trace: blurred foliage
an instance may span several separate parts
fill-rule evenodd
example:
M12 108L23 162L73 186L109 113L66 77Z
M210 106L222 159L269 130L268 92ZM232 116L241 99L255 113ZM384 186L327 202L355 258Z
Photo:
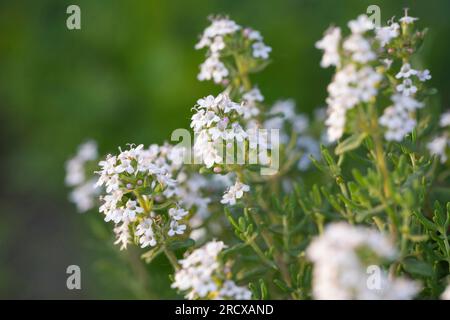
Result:
M448 107L450 98L450 79L448 67L450 23L450 2L445 0L423 1L332 1L328 0L236 1L181 1L57 0L25 1L1 0L0 6L0 142L2 149L0 160L2 183L0 187L0 298L161 298L176 297L168 284L169 279L159 276L170 267L163 257L145 269L137 261L138 254L132 251L121 253L110 245L110 234L93 214L79 216L66 200L67 191L63 186L64 162L80 142L92 137L98 141L102 152L109 152L126 143L160 143L169 137L173 129L189 126L190 109L198 98L217 91L212 84L197 82L196 76L203 53L194 51L193 47L210 14L226 14L241 24L251 26L261 31L267 44L273 47L272 64L255 80L268 101L290 97L297 101L299 111L308 112L323 104L332 71L319 68L320 52L313 45L331 23L342 26L349 20L366 11L368 4L380 5L383 22L407 6L413 16L419 15L422 26L430 26L428 39L423 49L423 62L432 72L431 86L439 88L442 107ZM66 266L77 263L82 269L82 290L74 293L66 289ZM81 6L82 30L69 32L66 27L66 8L70 3Z

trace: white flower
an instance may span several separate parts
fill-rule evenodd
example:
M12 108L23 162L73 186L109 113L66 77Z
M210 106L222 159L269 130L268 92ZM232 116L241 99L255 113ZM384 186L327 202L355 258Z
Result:
M180 235L183 234L186 229L186 225L179 225L177 221L173 220L172 220L170 224L170 228L168 232L168 235L172 237L172 236L176 235Z
M376 37L380 43L382 47L386 46L391 40L397 37L398 37L400 27L398 23L392 23L391 25L379 28L376 31Z
M428 69L424 69L426 70L420 71L417 73L417 78L418 76L419 80L423 82L431 79L432 78L429 70Z
M194 151L197 158L201 159L207 168L211 168L214 164L221 164L223 160L221 155L217 149L215 147L214 143L209 142L203 143L199 143L198 139L194 146Z
M123 194L122 190L116 190L104 196L99 197L103 202L103 203L99 208L99 212L103 212L106 216L110 210L116 209L117 205L117 204L121 199L123 195Z
M178 209L180 200L178 197L181 193L179 183L174 177L181 173L185 149L165 144L161 146L151 145L148 149L144 149L143 145L130 145L127 150L121 150L117 156L107 156L106 160L100 162L101 170L97 172L99 176L97 184L106 186L106 194L100 197L102 203L98 210L105 215L104 221L111 221L115 223L116 243L121 244L121 248L125 249L130 238L138 237L141 247L155 246L157 238L162 235L152 233L151 224L155 213L145 211L145 202L151 199L158 203L163 203L167 201L174 202ZM181 209L177 211L170 210L169 215L171 219L162 227L171 229L170 234L181 234L186 229L186 225L179 225L175 222L187 214Z
M328 126L327 131L327 136L329 141L332 142L337 140L341 138L343 134L345 126L346 118L346 113L345 109L329 109L329 115L325 123Z
M441 115L440 122L440 126L442 127L446 127L450 126L450 111L449 111L445 112L445 113Z
M416 120L412 117L411 112L413 112L417 109L423 107L423 103L419 102L410 96L399 94L394 94L391 98L394 103L394 105L385 109L383 115L379 119L379 123L385 127L386 127L385 138L389 141L399 141L403 140L404 136L412 131L416 125Z
M390 106L384 110L383 115L379 118L379 123L385 127L386 127L385 138L389 141L399 141L403 140L404 136L413 130L416 124L415 120L410 118L407 112L403 109L394 106Z
M252 48L252 54L254 58L268 59L271 48L263 43L263 38L258 31L247 28L241 32L237 32L243 29L233 21L224 17L216 17L211 19L211 25L205 29L199 41L195 46L196 49L208 48L207 57L203 64L200 67L200 72L197 77L199 81L212 80L216 83L220 84L221 83L226 84L228 79L226 79L229 75L229 71L221 60L222 54L230 40L231 36L238 36L246 38L251 41L246 41Z
M97 145L95 141L91 140L82 144L78 147L77 154L66 162L66 173L65 182L67 186L73 186L80 185L84 183L86 179L85 174L85 166L86 162L96 160L98 156Z
M316 159L320 158L321 155L319 142L312 137L303 135L297 139L297 148L304 152L299 160L297 167L301 171L305 171L310 167L311 161L309 157L311 156Z
M405 95L403 95L396 94L391 97L392 100L395 104L397 108L402 109L409 111L415 111L415 110L423 107L423 103L419 102L413 98Z
M382 62L385 65L387 69L391 69L390 68L393 62L393 60L391 59L385 58L387 59L383 59Z
M309 120L305 115L301 114L297 114L291 119L293 130L297 133L303 133L308 128L309 124Z
M264 96L263 96L258 88L259 87L254 87L249 91L243 94L243 99L248 102L260 102L264 101Z
M412 17L408 16L408 11L409 10L405 9L405 16L399 19L399 21L405 24L411 24L415 22L413 21L416 21L420 18Z
M67 186L75 186L80 184L84 182L85 178L85 173L84 162L79 160L78 158L72 158L66 162L66 173L65 182Z
M441 162L441 163L445 163L447 160L446 149L450 144L450 140L444 135L436 137L426 145L429 151L432 155L436 155L440 158Z
M211 277L219 266L217 259L218 254L226 247L222 241L212 241L195 250L183 259L179 261L181 268L175 275L175 280L171 287L184 291L190 290L189 295L193 299L195 296L204 297L211 291L217 290L217 286Z
M129 230L129 226L128 222L123 222L122 224L117 226L114 228L114 232L116 236L116 240L113 244L120 244L120 250L123 250L127 248L128 243L130 243L131 237Z
M206 28L204 32L204 36L211 38L216 37L214 36L220 35L222 36L227 34L231 34L241 29L241 27L232 20L229 19L224 17L220 17L216 18L213 18L210 26Z
M346 114L347 110L351 109L360 102L368 102L378 93L377 86L383 77L371 67L367 66L359 70L354 64L348 64L336 73L333 81L328 87L329 97L327 98L328 110L328 116L325 122L327 126L327 132L329 141L337 141L343 134L346 122Z
M168 212L170 217L175 220L180 220L189 213L188 212L182 208L170 208Z
M339 45L341 38L341 32L340 28L336 27L330 27L325 33L324 37L315 44L315 47L324 51L320 65L324 68L334 65L335 66L340 66Z
M223 41L223 36L234 33L234 32L238 31L241 27L231 20L226 18L218 17L212 19L211 25L207 27L204 31L202 36L199 42L195 45L195 49L201 49L205 47L213 46L214 41ZM210 47L211 51L216 51L214 50ZM218 51L223 49L223 47L218 50ZM216 40L219 38L220 40Z
M419 290L419 286L414 282L401 278L389 279L385 273L380 274L380 288L369 288L368 283L367 263L360 257L359 252L364 251L381 261L394 259L397 253L392 243L382 234L374 230L362 227L357 227L341 222L328 225L321 236L313 240L307 249L307 257L314 263L313 280L313 295L317 299L412 299Z
M217 299L223 300L221 299L243 300L250 300L251 298L251 291L245 287L237 286L235 282L231 280L227 280L223 283L222 287L219 292Z
M269 58L269 54L272 50L272 48L266 45L262 42L256 42L252 45L253 53L253 57L258 58L264 59L264 60Z
M179 261L181 268L175 273L174 282L170 286L186 293L185 298L192 299L205 298L209 296L218 299L250 299L251 295L248 289L236 285L233 281L229 280L221 281L223 271L219 262L218 257L221 251L226 247L222 241L210 241L201 247L193 251L183 259Z
M290 99L286 100L281 100L276 102L272 107L269 113L269 115L280 116L284 119L289 119L295 116L296 112L295 113L295 108L296 108L294 100Z
M248 136L247 132L241 127L239 123L234 123L231 125L231 129L228 131L227 136L227 140L231 140L236 139L236 141L241 142L245 140Z
M238 199L242 198L244 193L250 191L250 187L248 185L244 184L239 181L236 181L236 182L233 186L229 187L227 191L224 194L222 198L221 203L224 204L235 205L237 200Z
M348 27L350 28L352 33L357 34L362 34L374 28L374 24L373 23L367 16L368 15L359 15L356 20L353 20L348 23Z
M407 78L408 79L404 79L402 83L398 85L397 84L396 90L404 95L409 96L415 94L417 91L417 87L413 85L413 83L411 79Z
M367 40L360 34L353 34L344 41L343 46L344 49L352 53L352 59L357 62L366 63L375 59L377 55L371 50L371 46L368 40Z
M260 102L264 101L264 98L260 91L256 86L249 91L244 93L242 97L242 98L244 102L242 109L243 113L243 118L247 120L248 120L257 116L260 112L259 108L257 107L257 103Z
M246 28L244 31L244 37L245 35L248 39L258 41L262 41L263 39L263 38L260 32L256 30L254 30L250 28Z
M69 200L76 204L78 212L84 212L92 208L95 202L94 199L98 195L100 190L96 188L96 181L91 179L86 180L85 167L87 162L97 160L98 155L96 142L91 140L84 143L78 147L77 154L66 162L66 173L65 184L74 188L69 195Z
M444 300L450 300L450 285L448 285L443 293L442 292L441 299Z
M85 212L93 208L95 204L95 199L98 195L100 191L95 185L96 183L95 179L91 179L84 183L75 187L70 193L69 196L70 201L76 204L78 212Z
M272 141L266 145L270 148L281 143L288 143L291 135L291 132L288 131L288 127L298 134L302 133L307 129L309 125L309 121L308 117L302 114L296 114L296 108L295 102L292 99L276 101L267 114L270 116L264 123L263 128L270 130L279 129L279 141Z
M225 43L222 36L216 36L212 42L210 46L210 49L212 53L216 53L220 51L225 48Z
M193 239L196 243L203 242L207 235L207 231L206 228L199 228L192 230L189 236L189 238Z
M134 221L136 219L136 215L144 212L144 209L138 206L136 201L132 200L128 200L125 206L124 212L124 216L127 217L130 221Z
M105 216L104 221L107 222L112 221L116 224L121 223L119 222L124 222L124 210L121 208L112 208L105 213Z
M140 237L139 238L139 244L140 242L142 248L144 248L150 246L154 247L157 243L156 238L155 240L153 229L152 230L153 220L150 218L145 218L137 225L135 234Z
M215 164L220 164L224 161L223 146L227 147L231 146L236 142L242 144L242 142L248 138L248 133L244 130L245 126L244 120L251 121L250 115L244 116L248 111L245 100L242 105L231 101L227 94L223 93L216 97L210 96L198 100L195 109L196 113L192 116L191 126L194 130L195 136L195 140L193 149L195 161L198 160L205 164L207 168L211 168ZM253 99L261 100L262 96L256 88L245 97L253 104L256 102ZM254 115L258 112L249 112Z
M418 71L414 69L412 69L410 64L408 63L404 63L406 64L403 64L399 72L396 76L397 79L404 78L408 78L413 75L417 75L418 73Z
M225 66L219 59L218 55L212 55L206 59L204 63L200 67L200 72L197 77L199 81L209 80L213 79L215 83L221 83L223 79L224 79L229 75L229 71Z

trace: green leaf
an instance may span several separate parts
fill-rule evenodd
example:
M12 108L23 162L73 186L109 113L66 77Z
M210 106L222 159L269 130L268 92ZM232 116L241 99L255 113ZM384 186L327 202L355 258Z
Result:
M268 292L267 287L263 279L260 278L259 281L261 293L261 298L262 300L266 300L268 297Z
M368 133L362 133L358 134L355 134L349 137L340 143L338 145L335 149L335 153L336 155L340 155L344 153L355 149L359 147L366 137Z
M437 228L435 224L429 220L419 212L417 211L413 211L413 215L417 218L426 229L430 231L437 231Z
M246 247L247 247L248 244L246 243L239 243L235 245L222 251L221 256L224 257L230 254L233 254L242 249Z
M258 289L254 283L249 283L249 288L252 293L253 298L257 300L261 299L260 298L259 294L259 290Z
M450 219L448 210L444 210L444 208L442 208L438 201L436 201L434 207L435 208L434 213L433 220L436 224L445 229L448 227L448 223L449 219Z
M246 222L244 218L245 217L239 217L238 221L239 229L239 230L244 231L245 231L246 227Z
M292 289L287 286L284 282L278 279L274 279L273 281L275 285L276 285L283 291L287 293L289 293L293 291Z
M227 217L232 226L234 227L236 231L241 231L239 226L236 222L232 216L232 215L228 208L225 208L225 214Z
M311 194L311 197L316 207L320 207L322 203L322 200L320 194L319 188L318 188L317 184L314 184L313 187Z
M423 261L421 261L411 257L407 258L403 261L403 266L406 271L411 274L426 277L432 277L434 273L433 270L432 266L427 263Z

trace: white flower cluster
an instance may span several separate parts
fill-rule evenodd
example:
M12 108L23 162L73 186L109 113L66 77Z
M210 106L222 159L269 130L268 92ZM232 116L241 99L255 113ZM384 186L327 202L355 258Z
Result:
M180 261L181 269L176 271L172 288L175 288L186 293L186 298L191 299L200 299L204 298L219 299L250 299L251 295L250 291L243 287L238 286L231 280L222 281L222 270L221 265L218 259L218 255L225 247L224 243L220 241L212 241L207 243L203 246L193 251L186 257Z
M297 136L296 150L303 153L298 163L298 169L303 171L309 168L311 162L308 156L312 155L316 158L320 157L320 151L319 142L307 133L309 126L309 120L307 116L296 112L296 106L294 100L288 99L290 100L282 100L278 101L273 105L268 113L268 118L263 125L265 129L279 129L279 142L283 144L288 144L292 134L289 132L294 131Z
M341 38L341 29L338 27L330 27L325 33L323 38L317 42L316 41L315 47L324 51L320 65L324 68L331 66L335 66L340 67L340 59L339 46Z
M391 42L391 41L399 36L399 32L400 26L398 23L394 22L389 25L384 27L377 28L376 31L376 38L379 42L382 47L384 47Z
M296 106L294 100L288 99L290 100L282 100L278 101L273 105L268 113L268 119L264 123L264 128L269 129L280 129L280 143L285 144L289 142L290 134L284 130L287 126L298 134L304 133L308 127L309 123L307 116L300 114L296 113Z
M381 116L379 120L380 124L386 127L385 138L390 141L401 141L404 137L404 136L412 131L416 125L416 120L412 117L417 109L423 107L423 103L417 101L414 97L418 89L414 82L418 81L423 82L429 80L431 77L429 70L419 71L412 68L409 63L404 63L395 77L397 79L403 79L401 83L396 86L396 92L391 98L394 104L385 109L383 116ZM416 78L413 82L413 75Z
M383 115L379 120L380 124L386 128L385 137L387 141L401 141L405 135L411 132L416 125L416 121L414 117L416 109L421 108L423 104L415 100L414 97L422 85L420 83L431 79L430 70L425 70L421 71L413 69L409 63L403 62L402 66L399 72L394 76L399 82L395 87L396 92L391 98L394 104L386 108ZM394 39L399 37L401 28L399 23L392 22L389 26L378 28L376 32L376 37L382 47L384 47ZM411 24L418 19L413 17L409 17L405 9L405 16L400 19L400 23L404 26ZM388 69L392 66L393 59L385 59ZM406 98L400 96L406 96Z
M329 96L327 100L328 108L328 117L325 122L328 127L328 137L331 142L340 139L345 131L348 111L361 103L373 102L378 93L378 88L381 82L386 79L376 68L380 63L384 63L389 69L393 62L392 58L381 59L380 55L391 52L385 48L391 44L393 39L400 38L400 24L392 21L390 25L383 27L375 28L371 20L366 15L362 15L347 24L352 33L346 38L341 40L341 30L335 27L329 28L322 39L316 43L316 47L323 50L324 54L321 63L322 67L334 66L339 67L332 82L328 87ZM385 135L386 140L393 141L401 141L405 135L411 132L416 125L415 111L424 105L420 102L416 101L414 97L418 91L422 87L421 83L431 78L429 70L420 71L411 68L410 63L404 63L399 71L395 76L398 82L395 86L395 93L391 98L393 105L386 108L383 115L379 118L379 123L386 128ZM406 16L399 20L404 24L411 24L418 19Z
M224 17L216 17L211 19L211 25L206 28L203 33L200 40L195 46L196 49L208 48L207 57L204 63L200 67L200 72L197 79L201 81L208 80L212 80L216 83L222 83L228 77L230 73L223 61L221 61L221 53L227 49L227 43L234 41L233 36L241 37L246 40L243 42L250 46L253 58L267 60L272 49L265 45L262 36L258 31L247 28L244 29L233 21Z
M86 163L95 161L98 156L97 146L96 142L91 140L84 143L78 147L77 154L66 162L66 173L65 182L67 186L75 188L69 193L69 199L76 205L79 212L84 212L89 210L95 206L95 200L99 193L99 189L96 189L95 184L95 179L86 179Z
M450 147L450 133L448 131L436 137L426 145L430 153L439 157L441 161L441 163L445 163L448 159L447 152L448 147ZM450 110L441 115L439 126L445 129L450 129Z
M243 114L245 107L230 100L229 95L222 93L216 97L210 96L198 100L195 108L196 112L191 119L191 126L196 136L194 147L194 156L201 160L205 164L207 168L211 168L214 164L219 164L223 163L223 149L224 143L227 147L235 141L241 143L249 136L239 121Z
M100 176L97 182L97 186L105 186L107 194L101 197L103 203L98 210L105 214L105 221L111 221L115 223L116 244L121 244L121 249L125 249L132 238L130 232L132 224L136 226L136 234L142 247L157 245L157 238L155 228L169 236L183 234L187 226L179 222L189 213L181 208L175 199L168 199L173 194L177 184L172 175L174 170L181 165L179 150L166 146L160 147L155 144L144 150L143 145L135 147L131 145L128 150L120 151L119 156L108 155L106 159L99 163L101 170L97 172ZM156 213L150 212L151 208L147 207L149 203L160 202L166 200L171 200L176 205L168 210L168 230L163 226L155 226Z
M346 123L346 112L360 103L371 101L377 95L378 91L377 87L383 76L377 72L368 63L376 59L376 55L372 48L372 44L365 34L374 28L373 24L367 16L361 15L355 20L349 21L348 26L351 31L350 35L342 40L342 48L340 48L341 42L341 32L339 28L333 27L327 30L323 38L316 43L316 47L324 51L321 63L321 67L335 66L340 67L334 77L333 81L328 87L329 97L327 98L328 110L328 117L325 122L328 127L328 138L330 142L335 141L342 137ZM341 55L350 58L345 60L341 59Z
M396 300L413 298L420 288L416 283L402 278L388 279L386 274L380 272L379 287L371 287L367 270L368 265L361 257L361 252L365 256L372 256L380 261L394 259L396 255L396 250L389 240L379 232L363 227L356 227L342 222L329 225L321 236L313 240L307 250L307 256L314 263L313 294L316 299L367 299L371 300L378 299L391 299Z
M300 171L306 171L311 167L311 163L310 156L315 159L319 159L321 157L320 144L318 140L311 136L307 135L303 135L298 138L296 146L297 148L302 154L298 162L297 167Z
M383 77L370 66L366 66L358 70L356 64L348 64L336 73L333 81L328 87L329 97L327 98L328 110L328 116L325 123L328 127L327 132L329 141L335 141L342 137L346 123L346 114L348 110L353 108L360 103L364 102L368 102L376 96L378 92L377 86Z
M259 115L260 111L258 104L264 101L264 97L261 93L259 89L255 87L250 90L250 91L246 92L242 95L243 105L243 117L245 120L249 120Z
M240 182L241 181L236 181L234 185L229 187L226 192L225 192L221 201L222 205L223 204L235 205L238 199L242 198L245 192L249 192L251 187L247 185Z

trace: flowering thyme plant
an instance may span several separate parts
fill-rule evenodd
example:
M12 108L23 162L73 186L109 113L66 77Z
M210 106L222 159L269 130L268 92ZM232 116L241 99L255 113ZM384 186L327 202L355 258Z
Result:
M380 299L449 298L450 251L449 232L450 220L449 183L450 115L447 111L438 119L429 118L433 89L426 84L431 78L430 70L417 67L417 52L427 33L418 28L418 19L405 13L398 21L391 20L387 26L375 27L370 18L362 15L348 23L348 31L332 26L315 46L324 52L320 65L337 69L328 88L327 109L318 109L312 117L298 113L293 100L280 100L268 105L258 86L252 83L250 76L268 66L271 49L258 31L243 27L225 17L212 17L195 48L206 50L206 59L200 66L199 81L211 80L222 88L222 92L199 99L194 107L190 126L195 136L193 146L152 145L148 147L132 145L100 160L96 181L85 177L97 155L96 144L90 142L80 147L76 156L67 162L67 185L74 187L70 198L82 212L94 207L94 199L100 194L98 206L106 221L114 224L115 241L123 250L132 243L144 249L141 257L148 263L163 252L174 268L172 287L189 299Z

